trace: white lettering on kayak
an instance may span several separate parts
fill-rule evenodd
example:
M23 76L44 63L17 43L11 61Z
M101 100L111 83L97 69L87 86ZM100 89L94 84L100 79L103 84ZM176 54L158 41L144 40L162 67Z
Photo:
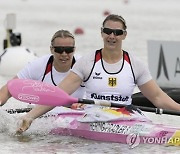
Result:
M109 133L124 134L128 134L129 131L131 127L130 126L122 125L115 124L111 123L101 122L93 122L95 123L90 123L90 131L102 132Z

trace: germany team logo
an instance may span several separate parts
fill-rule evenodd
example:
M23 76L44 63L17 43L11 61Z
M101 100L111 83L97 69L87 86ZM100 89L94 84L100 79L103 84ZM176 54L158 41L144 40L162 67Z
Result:
M108 79L108 85L111 87L115 87L117 84L117 78L111 78L113 77L109 78Z

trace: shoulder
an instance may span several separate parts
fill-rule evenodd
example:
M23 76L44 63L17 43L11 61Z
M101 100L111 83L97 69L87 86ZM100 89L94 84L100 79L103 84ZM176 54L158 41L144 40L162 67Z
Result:
M95 52L91 52L89 53L88 53L82 56L79 56L78 59L79 60L83 62L95 61L94 60L95 56Z
M76 65L78 65L78 67L82 67L88 65L90 65L94 63L95 53L93 52L91 52L85 55L81 56L80 56L76 59L77 61L76 60Z
M145 61L146 60L141 59L134 54L133 53L129 53L130 60L132 65L133 73L134 71L135 78L137 82L137 85L141 85L152 79L152 77L147 64Z
M131 61L131 63L135 63L133 64L139 63L146 64L142 62L144 61L143 60L136 56L134 53L128 52L129 57Z
M133 53L128 52L129 56L133 69L138 69L136 68L143 67L144 69L148 69L147 62L146 64L145 60L142 59L137 56Z
M79 54L74 54L74 56L75 60L79 60L82 56Z
M31 67L38 68L39 67L46 66L47 62L49 59L51 55L49 54L47 55L45 55L41 57L39 57L28 63L27 64L26 66Z
M88 75L89 75L93 65L94 64L95 52L91 52L87 54L78 59L74 66L73 65L72 71L78 75L79 75L80 78L84 80L85 79L86 79Z
M39 79L42 74L43 74L46 67L47 62L49 59L51 55L47 55L40 57L35 59L35 60L32 61L27 64L26 65L23 69L18 72L17 75L20 78L26 78L35 79Z
M47 55L45 55L36 59L33 61L31 62L34 63L40 63L45 64L41 62L45 62L49 60L49 58L53 55L49 54Z
M45 55L36 59L33 61L27 64L28 67L31 67L36 70L38 69L42 69L46 67L48 61L51 56L51 54L47 54L49 55Z

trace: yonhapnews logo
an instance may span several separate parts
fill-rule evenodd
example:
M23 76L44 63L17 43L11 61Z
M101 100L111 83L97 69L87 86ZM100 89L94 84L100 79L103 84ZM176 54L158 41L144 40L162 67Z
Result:
M132 133L128 135L126 139L126 142L129 146L129 148L133 148L137 147L140 143L140 138L138 133Z
M127 136L126 141L126 142L129 146L129 148L133 148L137 147L140 143L147 144L159 144L170 145L179 146L180 144L180 131L176 131L173 135L172 137L168 138L167 136L161 137L152 137L140 136L139 133L132 133Z

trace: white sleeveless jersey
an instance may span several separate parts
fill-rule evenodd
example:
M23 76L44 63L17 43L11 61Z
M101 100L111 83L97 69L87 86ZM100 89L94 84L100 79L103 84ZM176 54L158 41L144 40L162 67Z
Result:
M110 73L104 68L101 52L100 50L96 51L96 52L94 65L93 65L89 78L85 81L86 93L86 98L89 99L107 100L116 103L130 105L132 100L131 96L136 85L135 83L135 79L130 60L129 56L127 52L123 51L123 63L118 72Z
M60 83L66 76L69 72L70 71L61 73L56 71L54 67L53 66L52 71L48 72L44 77L43 82L52 84L53 86L53 84L57 86L56 84ZM83 98L85 90L85 88L81 86L82 87L80 87L72 94L70 95L77 98Z
M52 64L53 62L53 55L47 55L42 57L41 57L32 62L28 64L17 74L18 78L23 79L29 79L42 81L56 86L58 84L62 81L69 72L63 72L63 73L56 71ZM85 88L84 87L80 87L71 95L78 98L83 98L85 90ZM72 67L75 62L75 58L73 58L73 60Z
M47 83L54 84L56 86L64 79L69 72L70 70L67 72L62 72L64 73L58 72L56 71L52 64L53 62L53 56L51 56L48 61L45 72L44 73L44 77L43 75L42 81ZM77 98L83 98L85 90L84 86L80 86L73 94L70 95ZM76 61L74 57L73 56L72 66L74 65L75 61Z

